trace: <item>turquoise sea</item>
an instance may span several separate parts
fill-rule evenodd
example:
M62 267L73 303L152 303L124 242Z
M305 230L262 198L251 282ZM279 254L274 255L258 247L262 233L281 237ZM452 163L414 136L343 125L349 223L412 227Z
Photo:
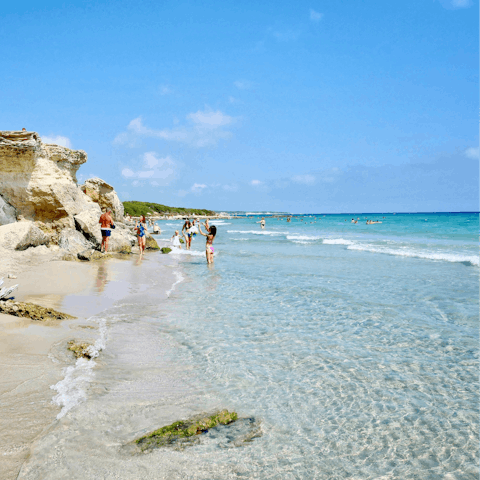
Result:
M107 331L102 361L96 367L95 388L88 387L85 399L65 414L67 434L52 437L58 442L76 433L78 443L85 445L79 424L108 433L110 448L94 435L88 437L96 452L81 457L84 472L103 472L100 478L257 479L479 479L479 288L478 213L445 214L423 213L413 214L296 215L289 224L285 218L266 218L266 228L261 230L258 216L211 222L218 227L214 266L207 267L204 256L204 237L195 237L192 252L172 252L168 257L172 288L167 298L155 299L154 287L140 298L133 296L116 311L105 314ZM212 406L236 410L243 419L237 426L208 431L198 444L181 450L164 450L126 460L119 445L140 433L162 426L161 420L209 410ZM183 222L161 221L162 238L169 238ZM145 274L154 277L155 262L165 261L165 256L155 254L146 259ZM37 478L30 467L23 478ZM366 218L383 222L366 225ZM131 357L125 353L126 345L133 350ZM88 460L97 454L99 461Z

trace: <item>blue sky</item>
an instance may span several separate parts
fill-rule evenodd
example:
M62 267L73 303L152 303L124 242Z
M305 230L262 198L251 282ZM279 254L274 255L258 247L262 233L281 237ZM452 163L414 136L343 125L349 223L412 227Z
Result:
M227 210L263 210L318 213L404 211L478 211L479 167L478 2L473 0L335 1L151 1L123 2L10 2L2 8L0 99L0 130L28 129L38 132L45 139L88 152L89 160L79 171L79 181L97 175L113 185L122 200L152 201L169 205Z

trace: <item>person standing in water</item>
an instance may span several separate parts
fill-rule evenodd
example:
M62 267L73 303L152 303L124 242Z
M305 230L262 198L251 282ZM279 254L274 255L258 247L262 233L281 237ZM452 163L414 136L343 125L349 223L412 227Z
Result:
M206 254L207 264L213 264L214 254L213 242L216 235L216 227L212 226L210 227L208 223L208 218L204 224L207 230L207 233L204 233L201 229L200 222L199 225L199 233L202 235L207 237L206 242Z
M185 222L183 227L182 228L182 232L184 235L185 240L186 244L186 249L189 250L191 245L191 224L189 220L187 219Z
M265 219L263 216L260 222L260 225L263 230L265 227Z

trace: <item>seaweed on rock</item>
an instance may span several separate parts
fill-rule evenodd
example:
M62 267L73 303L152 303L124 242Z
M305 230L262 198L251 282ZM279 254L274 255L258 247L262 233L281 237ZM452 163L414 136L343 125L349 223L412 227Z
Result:
M205 417L196 417L189 420L182 421L178 421L154 431L135 440L134 442L140 449L143 452L156 448L174 444L189 443L195 443L195 436L205 433L209 430L220 425L228 425L234 422L238 419L237 413L223 410L212 415Z

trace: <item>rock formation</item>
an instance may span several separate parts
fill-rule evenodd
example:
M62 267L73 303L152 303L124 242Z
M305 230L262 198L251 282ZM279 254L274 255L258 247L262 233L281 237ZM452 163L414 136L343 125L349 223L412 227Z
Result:
M124 207L122 203L119 199L113 187L100 178L93 178L86 180L84 185L80 186L83 192L87 195L102 208L108 208L112 210L113 217L115 221L122 222L124 221Z
M81 150L72 150L61 146L50 144L43 144L37 133L33 132L9 132L1 131L0 136L0 194L4 201L16 210L17 220L19 215L28 220L59 224L64 227L74 228L74 216L87 210L94 210L100 214L100 208L77 187L76 174L79 167L87 161L87 154Z

